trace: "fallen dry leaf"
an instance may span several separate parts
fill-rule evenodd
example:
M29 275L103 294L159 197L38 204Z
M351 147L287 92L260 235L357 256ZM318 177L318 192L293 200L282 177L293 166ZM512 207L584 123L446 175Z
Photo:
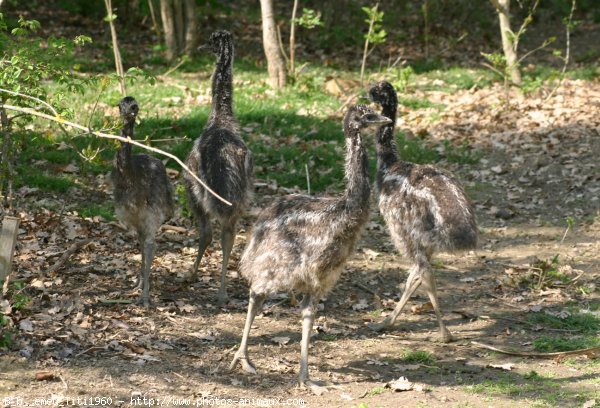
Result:
M51 372L47 371L43 371L41 372L37 372L35 375L36 380L39 381L56 381L59 379L56 375Z
M411 312L415 314L418 314L428 312L433 310L433 306L432 306L431 302L426 302L424 303L419 305L415 305L411 307Z
M514 367L515 365L512 363L508 363L504 364L489 364L488 367L492 368L501 369L507 371L511 371Z
M388 388L392 389L394 391L409 391L414 389L414 383L409 381L406 377L402 376L396 380L391 381L387 383L386 383L385 387Z
M288 344L291 339L288 337L274 337L270 340L280 345L281 346Z

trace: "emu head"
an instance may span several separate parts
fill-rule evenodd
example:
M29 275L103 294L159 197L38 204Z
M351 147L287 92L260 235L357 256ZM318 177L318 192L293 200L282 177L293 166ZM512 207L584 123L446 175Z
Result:
M361 130L368 129L375 129L387 124L392 123L392 120L377 113L367 106L365 105L354 105L347 111L344 122L344 130L347 137L355 137Z
M199 49L204 50L208 50L218 55L225 53L232 49L233 45L233 40L232 36L228 31L224 30L218 30L212 33L208 41L205 45L199 47Z
M127 96L120 101L118 107L119 105L119 110L120 114L124 121L129 122L134 121L138 114L139 108L137 101L131 96Z
M373 102L377 103L383 106L388 106L392 105L395 107L397 104L397 96L396 92L394 88L389 82L385 81L381 81L372 85L368 91L369 99Z

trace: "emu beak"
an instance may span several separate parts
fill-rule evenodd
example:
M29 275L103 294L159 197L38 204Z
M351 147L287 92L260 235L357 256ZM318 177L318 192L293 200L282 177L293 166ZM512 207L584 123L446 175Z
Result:
M369 122L373 125L381 126L393 123L393 120L385 116L379 115L376 116L376 117L369 120Z
M209 44L204 44L199 46L198 46L197 50L200 51L206 51L211 49L209 48L211 48Z

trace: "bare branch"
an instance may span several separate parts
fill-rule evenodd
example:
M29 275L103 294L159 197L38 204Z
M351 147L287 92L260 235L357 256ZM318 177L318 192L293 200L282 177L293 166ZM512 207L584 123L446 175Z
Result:
M473 341L472 340L471 344L483 348L494 351L500 353L515 356L529 357L546 358L552 358L560 356L572 355L585 354L594 354L600 351L600 347L594 347L583 349L569 351L555 352L542 353L536 352L515 352L497 348L493 346Z
M177 157L174 155L157 148L151 147L132 139L92 130L81 125L70 121L65 120L57 116L53 116L42 113L32 109L16 106L4 104L0 104L0 108L24 113L43 118L54 122L90 133L98 137L113 140L117 140L128 143L173 159L199 183L219 200L228 205L232 205L231 203L219 195L204 182L188 167Z
M28 99L33 100L47 107L54 115L58 116L58 112L48 103L36 97L9 90L1 88L0 87L0 92L2 92L16 96L22 97Z

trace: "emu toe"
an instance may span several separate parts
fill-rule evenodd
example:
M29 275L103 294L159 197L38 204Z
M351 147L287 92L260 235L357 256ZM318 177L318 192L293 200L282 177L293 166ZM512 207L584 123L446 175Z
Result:
M256 374L256 369L247 356L242 355L238 353L236 353L229 367L229 371L233 371L236 367L239 361L240 363L241 361L242 369L245 371L251 374Z
M440 334L439 341L443 343L449 343L453 341L455 339L447 328L444 328L444 329L440 331Z
M222 306L226 304L229 299L227 292L224 288L223 290L220 289L217 295L217 304L220 306Z
M315 381L308 379L304 380L299 380L299 387L303 389L307 389L311 391L315 395L319 396L330 390L330 388L339 388L338 386L334 385L321 381Z
M377 323L372 323L368 324L368 327L372 330L378 332L385 330L387 328L392 325L392 323L391 319L387 318Z

